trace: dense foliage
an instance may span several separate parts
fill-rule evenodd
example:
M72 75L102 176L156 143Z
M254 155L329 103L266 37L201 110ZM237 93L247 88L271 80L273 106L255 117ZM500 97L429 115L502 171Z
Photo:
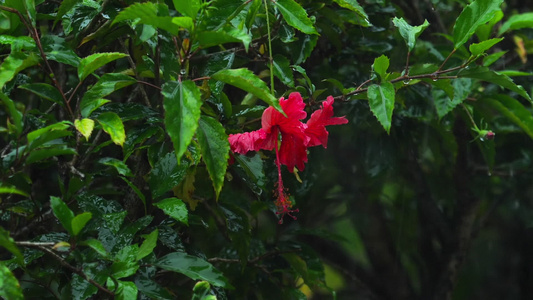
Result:
M533 14L516 1L490 0L461 1L339 0L149 0L0 0L0 139L0 247L0 296L9 299L413 299L526 299L533 296L532 238L533 118L528 53L533 53Z

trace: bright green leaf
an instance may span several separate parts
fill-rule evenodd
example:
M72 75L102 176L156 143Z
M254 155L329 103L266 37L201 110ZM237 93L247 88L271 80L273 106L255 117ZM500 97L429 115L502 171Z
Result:
M469 49L472 55L475 56L483 54L484 52L488 50L493 46L503 40L503 38L494 38L478 43L474 43L469 46Z
M359 3L355 0L334 0L335 3L342 7L350 10L354 12L361 17L364 21L368 23L368 16L364 10Z
M144 237L145 239L144 241L139 248L137 254L136 259L139 260L151 254L156 246L158 237L158 229L156 229Z
M145 2L143 3L136 3L122 10L113 21L113 25L118 22L127 20L139 22L141 24L149 25L158 28L163 29L174 35L178 35L180 31L181 27L191 30L193 29L193 20L189 17L181 17L159 16L158 13L158 4L150 2Z
M245 68L238 69L227 69L221 70L211 76L212 79L218 80L237 87L245 91L250 93L266 102L268 104L284 114L279 102L270 92L265 82L258 77L251 71Z
M68 130L71 125L71 123L67 121L62 121L33 131L27 134L28 150L30 151L50 141L63 137L72 135L72 131Z
M202 31L197 34L197 39L201 48L206 48L223 44L225 43L242 42L245 48L246 53L252 40L252 36L245 31L246 30L236 28L231 26L225 26L217 31Z
M29 195L25 192L18 189L14 187L4 186L0 186L0 194L16 194L21 195L27 197L29 197Z
M138 290L136 284L136 283L129 281L122 281L118 280L119 284L119 291L116 295L116 300L124 300L137 299L138 297Z
M112 141L116 144L122 146L124 143L126 137L123 123L119 116L115 113L111 112L104 112L97 117L97 121L101 124L103 130L110 135Z
M99 240L95 239L90 239L80 242L81 245L85 245L91 248L96 252L103 257L107 257L109 255L108 254L105 248L102 243Z
M91 221L92 215L90 212L84 212L78 215L77 215L73 218L71 222L72 232L74 236L77 236L85 226L90 219Z
M112 52L114 53L95 53L84 58L80 62L78 69L78 76L81 82L88 76L101 67L112 61L128 56L123 53Z
M60 198L52 196L51 195L50 200L52 209L54 214L58 219L64 228L72 235L73 235L72 225L72 221L74 218L74 214L67 205L67 204L63 202Z
M375 73L379 75L379 76L382 81L386 80L387 76L387 69L389 68L390 62L388 57L384 55L381 55L381 56L375 59L373 64L372 67Z
M35 26L36 24L36 20L37 20L36 16L35 1L33 0L23 0L23 3L26 11L26 15L29 19L32 25Z
M505 22L503 24L500 28L498 32L498 36L500 36L504 33L510 30L515 30L525 28L533 28L533 12L527 12L529 13L517 14L513 15Z
M2 88L5 84L11 80L21 71L38 63L39 60L36 55L32 54L28 55L24 53L18 52L13 52L5 59L0 67L0 88Z
M505 75L499 73L495 71L490 70L486 67L475 67L466 69L459 73L458 72L458 77L463 77L483 80L484 81L490 82L508 89L520 95L530 101L531 101L531 98L522 86L515 84L511 78Z
M425 19L423 24L418 26L412 26L407 23L403 18L394 17L392 21L395 26L399 29L401 35L405 41L410 52L414 49L417 39L420 35L429 25L428 21Z
M76 119L74 123L75 128L85 137L88 142L94 128L94 120L86 118L82 119Z
M453 36L454 48L457 49L465 43L466 43L476 30L480 26L491 20L496 12L499 11L503 0L476 0L464 8L464 9L458 17L453 29Z
M0 297L5 299L14 300L23 300L24 298L20 285L17 279L8 267L4 263L0 261Z
M206 281L198 281L193 288L193 294L191 300L207 300L207 298L210 294L211 290L211 288L210 284Z
M53 144L48 146L43 147L32 150L25 160L26 164L30 164L47 159L53 157L64 155L76 155L77 151L74 149L62 144L56 145L58 144Z
M164 99L163 105L165 110L165 117L164 121L167 132L173 143L177 159L179 163L189 144L190 144L198 126L198 121L200 117L200 108L202 104L200 91L194 82L189 80L180 82L168 82L163 85L162 92Z
M200 9L202 4L200 0L173 0L174 5L176 10L182 14L186 16L193 18L191 19L196 19L197 14Z
M388 134L390 131L393 111L394 107L395 99L395 90L393 85L389 82L384 82L379 85L371 85L368 89L368 96L370 108L372 112L376 117Z
M223 274L212 265L203 259L180 252L175 252L166 255L158 260L154 265L162 269L175 272L181 273L194 280L204 280L215 286L226 288L232 288Z
M184 224L188 225L188 212L187 208L185 204L182 200L175 198L167 198L153 204L157 207L164 211L165 215L166 214L177 221L178 221Z
M80 103L81 116L85 118L89 117L92 113L95 110L107 103L111 102L110 100L99 98L100 99L96 99L88 101L83 101L82 99L82 103Z
M306 11L299 4L293 0L279 0L275 2L275 5L281 13L285 21L291 26L307 34L318 34L315 28L313 22L309 18Z
M199 127L197 131L197 136L203 159L206 165L207 170L211 178L217 199L223 185L228 163L230 148L227 135L226 134L224 128L216 119L202 115L199 122Z

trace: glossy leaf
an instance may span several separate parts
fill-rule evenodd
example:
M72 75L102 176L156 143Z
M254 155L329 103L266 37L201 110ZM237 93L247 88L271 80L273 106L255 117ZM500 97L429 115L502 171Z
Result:
M197 34L198 43L201 48L206 48L223 44L227 43L242 42L247 53L250 44L252 40L251 36L244 30L229 26L226 26L221 29L217 31L202 31Z
M82 99L82 103L80 105L81 116L85 118L89 117L95 110L104 105L112 101L109 100L100 98L88 101L83 101Z
M248 178L244 180L256 194L261 195L265 188L266 183L266 179L263 168L263 161L258 153L253 156L249 156L234 154L235 159L244 172L247 177Z
M157 199L165 193L169 191L180 183L184 179L188 165L185 163L178 164L174 153L167 153L158 160L154 165L150 174L149 185L151 189L153 199Z
M197 131L197 136L203 159L206 165L207 170L211 178L217 199L224 183L224 179L228 163L230 148L227 135L226 134L223 126L216 120L210 117L202 116L199 121L199 127Z
M146 2L142 3L135 3L121 11L113 21L113 24L127 20L138 23L148 25L165 30L174 35L178 35L180 31L181 27L191 30L193 29L193 19L189 17L181 17L159 16L158 13L158 4L150 2Z
M506 32L511 30L515 30L525 28L533 28L533 12L530 12L526 13L513 15L506 21L503 24L500 28L498 32L498 36L500 36Z
M202 3L198 0L173 0L174 6L177 11L184 15L193 18L191 19L196 19L197 14L201 7Z
M156 246L157 244L158 234L158 230L156 229L144 237L145 239L139 248L137 253L136 260L140 260L145 257L151 254Z
M133 176L133 174L127 165L122 161L115 158L106 157L99 160L98 162L101 164L113 167L120 175L127 176Z
M89 247L95 251L97 253L103 257L107 257L109 255L108 254L105 248L99 240L95 239L90 239L80 242L81 245L85 245Z
M469 78L478 79L496 84L503 87L515 92L530 101L531 101L531 97L525 90L522 86L515 84L511 78L507 76L491 70L486 67L473 67L475 68L470 68L458 73L458 77L464 77Z
M129 86L137 82L133 77L119 73L107 73L100 77L97 83L90 88L83 96L80 105L82 112L82 117L88 117L88 113L93 111L87 109L88 107L92 108L96 105L93 103L98 101L119 89Z
M388 134L390 131L391 123L395 100L395 93L394 86L389 82L385 82L378 85L371 85L368 89L368 96L370 108L375 117L376 117Z
M394 25L398 28L400 33L407 45L409 51L411 51L415 48L416 41L420 35L429 25L428 21L425 19L423 24L418 26L412 26L407 23L403 18L399 18L395 17L392 21Z
M469 46L469 49L472 55L475 56L482 54L486 51L493 47L496 44L500 42L504 38L494 38L478 43L474 43Z
M51 208L52 208L54 214L60 222L63 227L64 228L71 234L73 234L72 225L72 221L74 218L74 214L66 204L60 198L52 196L53 197L50 197Z
M275 2L275 5L281 13L285 21L291 26L307 34L318 34L315 28L313 22L309 18L306 11L296 2L293 0L279 0Z
M77 4L81 2L83 0L63 0L60 5L56 15L56 21L61 20L64 15L69 11Z
M252 94L260 99L264 101L269 105L274 107L279 111L283 113L283 110L282 110L278 100L271 94L265 82L263 81L249 70L244 68L239 69L227 69L221 70L211 76L213 79L218 80L237 87L247 92Z
M154 265L162 269L175 272L181 273L194 280L204 280L215 286L226 288L232 288L223 274L212 265L203 259L180 252L175 252L166 255L158 260Z
M115 53L97 53L93 54L81 59L80 63L78 67L78 76L81 82L88 76L101 67L113 61L127 56L126 54L114 52Z
M210 284L206 281L198 281L193 288L193 294L191 300L210 300L208 297L210 296L211 288Z
M38 63L38 58L33 54L28 55L24 53L19 52L15 52L10 54L7 58L5 58L0 67L0 88L4 86L8 82L11 80L21 71Z
M188 226L188 211L185 205L182 200L175 198L167 198L153 204L157 207L165 212L169 216L175 220L184 224Z
M29 195L25 192L18 189L14 187L6 186L0 186L0 194L17 194L22 196L29 197Z
M30 149L35 148L49 141L62 137L66 136L71 135L72 132L65 130L69 128L71 123L67 121L63 121L32 131L27 134L27 141Z
M452 81L453 90L453 96L445 95L445 92L441 90L433 91L433 96L438 115L440 119L451 111L458 105L462 103L469 96L471 92L473 87L471 79L465 78L460 78Z
M198 121L200 117L200 108L202 104L200 91L194 82L188 80L181 82L168 82L163 85L162 92L164 99L163 105L165 110L165 117L164 121L167 132L171 139L175 150L178 163L190 144L198 126Z
M0 297L5 299L16 300L23 300L24 298L20 285L17 279L8 267L0 260Z
M135 283L130 281L119 281L121 280L117 281L119 284L119 290L117 294L115 299L120 300L124 300L137 299L138 295L138 291L137 287Z
M361 5L355 0L334 0L335 3L342 7L350 10L354 12L365 21L368 22L368 16Z
M53 35L46 35L41 38L43 49L48 60L52 60L78 68L81 59L62 37L57 36Z
M26 164L30 164L44 160L50 158L63 155L76 155L78 151L65 145L55 145L53 144L48 146L42 147L31 151L25 160Z
M294 87L294 79L291 67L290 66L290 61L284 56L277 54L273 57L273 67L274 75L281 81L286 85L290 87Z
M87 222L91 220L92 216L93 215L89 212L84 212L82 213L77 215L73 218L71 222L72 232L73 235L76 236L80 233L87 223Z
M110 135L112 141L116 144L122 146L124 143L126 137L123 123L119 116L115 113L111 112L106 112L101 114L97 117L97 121L101 124L103 130Z
M486 98L482 99L482 103L487 104L498 111L505 116L505 117L518 126L533 139L533 117L530 111L523 106L519 101L508 96L499 94L493 98Z
M491 20L496 12L499 11L503 0L476 0L464 8L464 9L458 17L453 29L453 36L454 48L457 49L469 40L478 27Z
M15 258L17 263L19 263L22 267L24 264L24 258L21 252L17 247L13 238L10 236L8 231L7 231L2 227L0 227L0 247L1 247L7 250L13 254ZM1 276L0 279L1 281Z
M53 102L63 106L64 104L63 102L64 100L61 94L57 89L57 88L45 83L35 83L29 84L20 85L19 88L24 89L33 93L42 98Z
M82 119L77 119L74 121L74 125L77 130L86 138L86 141L88 141L91 135L94 128L94 120L86 118Z

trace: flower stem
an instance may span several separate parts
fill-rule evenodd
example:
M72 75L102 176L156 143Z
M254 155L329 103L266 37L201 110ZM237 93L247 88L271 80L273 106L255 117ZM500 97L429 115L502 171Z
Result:
M272 51L271 38L270 26L269 22L269 18L268 5L267 0L264 0L267 27L268 43L269 60L270 76L271 93L274 95L275 91L274 84L273 63Z

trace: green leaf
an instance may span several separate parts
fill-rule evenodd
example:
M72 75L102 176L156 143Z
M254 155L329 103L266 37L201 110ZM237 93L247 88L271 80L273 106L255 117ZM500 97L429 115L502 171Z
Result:
M278 100L271 94L265 82L263 81L249 70L245 68L238 69L227 69L221 70L211 76L212 79L218 80L237 87L261 99L271 106L272 106L285 115L280 105Z
M85 226L90 219L91 221L92 215L90 212L84 212L78 215L77 215L73 218L71 222L72 232L74 236L77 236Z
M136 273L139 268L139 265L136 258L139 248L137 244L132 244L134 245L121 246L121 248L115 256L115 262L111 265L110 270L111 276L117 279L122 278L128 277Z
M41 40L45 54L48 60L52 60L78 68L81 59L75 52L68 44L65 39L58 36L52 35L44 35Z
M165 155L155 163L151 171L149 181L149 185L151 189L153 199L157 199L165 193L169 191L180 183L184 178L189 164L185 163L177 164L176 155L172 152Z
M181 14L192 18L192 19L196 19L197 14L201 7L202 3L198 0L173 0L174 5L176 10L181 13Z
M71 125L71 123L67 121L62 121L33 131L27 134L28 152L50 141L66 136L72 135L71 131L67 130Z
M81 116L85 118L89 117L92 113L95 110L107 103L111 102L110 100L99 98L101 99L97 99L80 103Z
M27 197L29 197L29 194L14 187L4 186L0 186L0 194L16 194L21 195Z
M50 200L52 209L54 214L58 219L62 225L67 231L69 234L73 235L72 225L72 221L74 218L74 214L67 205L59 198L51 195Z
M156 229L144 237L145 239L144 241L139 248L137 254L136 259L139 260L151 254L156 246L158 237L158 229Z
M63 106L64 104L63 102L64 100L60 92L55 87L45 83L34 83L32 84L28 84L20 85L19 88L24 89L33 93L44 99L48 100Z
M63 0L60 5L56 15L56 22L62 19L63 16L68 12L77 4L83 1L81 0Z
M379 85L371 85L368 89L368 96L370 108L372 112L376 117L383 127L389 134L390 130L395 100L395 90L393 85L389 82L384 82Z
M77 119L74 121L74 125L77 130L86 138L86 141L88 141L91 135L94 128L94 120L86 118L82 119Z
M178 163L190 144L198 126L198 121L201 113L200 108L202 104L200 91L194 82L187 80L180 83L174 81L165 83L162 88L162 93L164 97L163 105L165 110L165 116L164 121L167 132L173 143Z
M87 118L92 110L96 109L94 102L101 102L102 98L109 95L117 90L131 85L137 82L135 79L127 75L119 73L107 73L100 77L97 83L94 85L84 94L80 104L80 108L82 111L82 116Z
M364 10L358 3L356 0L334 0L335 3L342 7L350 10L354 12L362 18L364 22L368 23L368 16Z
M80 63L78 67L78 76L81 82L88 76L101 67L112 61L116 60L120 58L126 57L127 55L123 53L114 52L112 53L97 53L93 54L81 59Z
M165 215L166 214L175 220L184 224L188 226L188 212L187 208L185 204L182 200L175 198L167 198L153 204L155 206L164 211Z
M27 68L37 64L39 60L36 55L32 54L28 55L24 53L18 52L13 52L5 59L0 67L0 88L2 88L5 84L11 80L21 71Z
M498 36L500 36L504 33L510 30L515 30L525 28L533 28L533 12L527 12L529 13L517 14L513 15L505 22L503 24L500 28L498 32Z
M244 29L240 29L230 26L225 26L217 31L202 31L197 34L197 39L201 48L206 48L223 44L225 43L242 42L245 48L246 53L252 40L251 35L247 33Z
M290 61L284 56L277 54L273 57L273 67L274 75L287 86L294 88L294 79L291 67L290 66Z
M193 288L193 294L191 300L205 300L209 299L206 297L210 296L211 288L210 284L206 281L198 281Z
M17 247L14 240L10 236L8 231L7 231L2 227L0 227L0 246L4 248L13 254L17 262L18 263L22 266L24 266L24 258L22 254L18 248ZM0 276L0 281L2 280ZM0 286L1 288L1 283Z
M30 164L50 158L62 155L76 155L77 151L74 149L61 144L57 145L54 144L33 150L32 150L26 159L26 164Z
M432 91L433 96L439 119L443 117L451 111L458 105L462 103L468 97L471 92L473 87L471 79L465 78L459 78L452 81L453 90L453 97L446 95L444 91L440 90L436 90Z
M14 300L23 300L24 298L20 285L17 279L8 267L0 260L0 297L5 299Z
M202 115L199 122L199 127L197 131L197 136L202 156L215 190L217 201L220 192L224 183L224 179L228 163L230 148L227 135L226 134L224 128L216 119Z
M36 22L36 16L35 1L33 0L23 0L23 2L26 12L27 16L31 22L31 23L35 28Z
M469 78L478 79L496 84L515 92L530 101L531 101L531 98L522 86L515 84L511 78L505 75L499 73L495 71L490 70L486 67L476 67L472 68L468 68L457 74L458 77L464 77Z
M23 125L22 116L23 116L21 112L17 109L15 103L8 97L4 94L5 93L0 92L0 99L8 111L15 129L15 133L18 137L21 134Z
M143 203L145 214L147 214L146 199L146 198L142 192L130 181L124 177L122 175L120 178L127 183L130 188L134 191L141 201Z
M389 58L385 55L381 55L381 56L375 59L373 64L372 67L375 73L376 72L379 76L381 80L381 81L385 81L387 78L387 70L390 64Z
M97 121L101 124L103 130L110 135L112 141L116 144L122 146L124 143L126 137L123 123L119 116L115 113L111 112L104 112L97 117Z
M167 31L173 35L179 35L181 27L192 30L194 26L192 17L181 17L159 16L158 13L158 4L150 2L145 2L143 3L136 3L122 10L113 21L112 25L118 22L127 20L132 21L162 29Z
M496 12L499 11L503 0L476 0L467 6L460 14L453 28L453 36L454 48L457 49L469 40L478 27L491 20Z
M309 18L306 11L296 2L293 0L279 0L274 2L276 6L281 13L285 21L291 26L307 34L318 34L315 28L313 22Z
M108 254L105 248L102 243L99 240L95 239L90 239L80 242L81 245L85 245L91 248L92 249L104 258L108 256Z
M23 49L36 49L36 44L34 40L30 37L28 36L16 36L18 37L7 35L0 35L0 44L7 45L11 45L11 49Z
M482 54L486 51L488 50L496 44L500 42L504 38L494 38L478 43L474 43L469 46L470 51L473 56L477 56Z
M403 18L394 17L392 21L395 26L399 29L401 35L405 41L407 45L409 52L413 50L415 46L417 39L420 35L429 25L428 21L425 19L423 24L418 26L412 26L407 23Z
M215 286L232 289L233 288L223 274L212 265L206 261L197 257L181 252L173 252L159 259L154 265L162 269L175 272L181 273L194 280L204 280Z
M126 176L133 176L133 174L127 165L122 161L115 158L106 157L101 159L98 162L101 164L109 166L114 167L117 172L121 175Z
M138 295L138 290L136 284L136 283L129 281L124 281L116 280L119 284L118 292L117 292L115 300L124 300L137 299ZM111 285L110 288L112 288Z
M495 96L495 99L489 98L483 98L481 103L490 105L490 106L498 111L518 126L527 134L533 139L533 117L530 111L526 108L517 100L506 95L500 95Z

